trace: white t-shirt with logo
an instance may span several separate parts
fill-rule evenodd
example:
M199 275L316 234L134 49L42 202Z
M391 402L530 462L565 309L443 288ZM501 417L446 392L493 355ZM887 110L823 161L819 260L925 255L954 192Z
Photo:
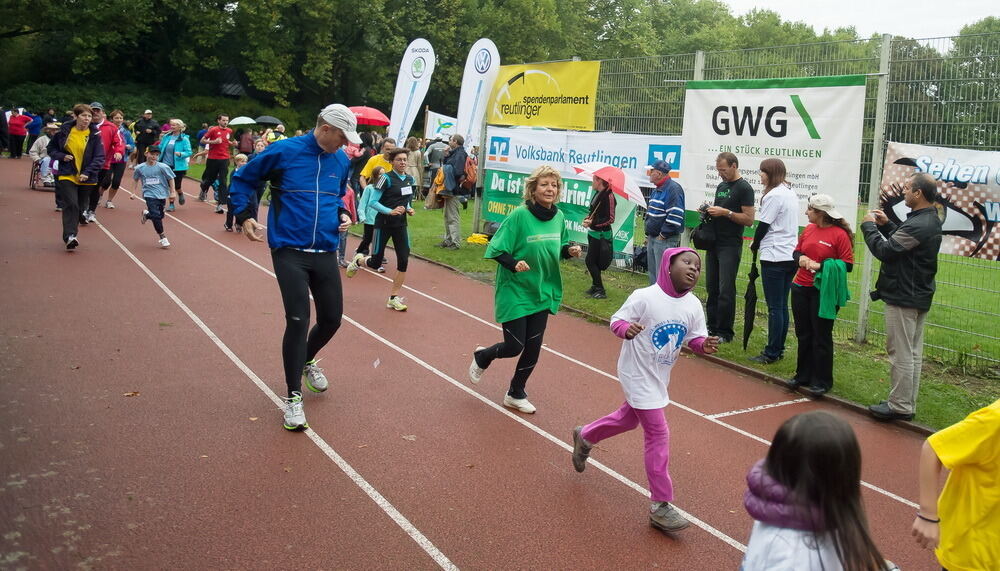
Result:
M672 367L680 356L683 343L699 337L707 336L706 319L700 300L690 292L679 298L670 297L656 284L634 291L619 310L612 317L612 322L619 320L642 325L644 329L633 340L624 340L618 362L618 375L628 403L635 409L649 410L662 408L669 404L668 387Z
M761 241L759 251L759 259L763 261L777 262L793 260L793 252L797 243L798 233L798 212L799 208L798 197L790 187L782 183L763 196L758 221L771 225L768 232Z

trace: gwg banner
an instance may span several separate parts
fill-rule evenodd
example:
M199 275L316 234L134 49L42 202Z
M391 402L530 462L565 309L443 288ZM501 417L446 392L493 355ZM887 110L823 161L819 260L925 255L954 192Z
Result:
M686 192L686 206L695 210L701 203L714 201L716 187L721 181L715 167L717 154L731 151L739 159L741 174L757 191L758 206L762 187L759 176L759 163L766 158L779 158L786 164L788 182L800 198L799 225L806 225L805 202L811 194L820 193L831 195L840 211L853 213L857 210L865 89L865 76L836 76L793 79L711 81L689 81L687 85L682 138L686 165L680 181Z
M425 138L433 140L439 136L443 140L447 140L452 135L456 133L456 118L441 114L431 111L427 111L425 123Z
M980 151L916 145L890 142L885 156L880 197L881 207L893 222L900 223L909 211L903 200L902 190L909 176L917 172L931 174L938 182L937 206L943 221L943 238L940 253L1000 261L1000 152Z
M488 123L496 125L512 125L546 127L582 131L593 131L595 126L596 93L600 62L595 61L572 62L500 66L490 101Z

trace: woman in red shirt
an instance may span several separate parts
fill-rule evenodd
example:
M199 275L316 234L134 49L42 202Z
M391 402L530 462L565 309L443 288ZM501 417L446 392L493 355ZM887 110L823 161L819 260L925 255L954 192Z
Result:
M789 382L793 390L802 386L812 397L820 397L831 389L833 384L833 335L834 319L819 317L820 291L814 284L815 274L823 269L823 264L829 260L841 260L845 263L847 271L851 271L853 263L853 233L848 222L836 209L832 197L824 194L814 194L809 199L806 213L809 223L799 238L793 257L799 267L792 284L792 311L798 344L796 374Z
M27 124L31 122L32 118L25 114L21 114L18 108L13 108L11 114L8 120L10 157L16 159L20 159L23 152L25 139L28 133L26 128Z

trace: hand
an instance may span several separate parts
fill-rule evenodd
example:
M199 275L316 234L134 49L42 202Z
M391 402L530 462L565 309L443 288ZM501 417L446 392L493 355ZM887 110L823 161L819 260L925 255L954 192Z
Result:
M242 226L244 235L250 240L256 242L260 242L264 241L264 233L263 235L264 226L252 218L245 220Z
M577 258L581 256L582 252L581 247L577 245L573 245L568 248L568 253L573 257Z
M338 231L342 232L348 230L351 225L351 220L349 215L345 214L341 214L340 219L341 223L338 228Z
M878 209L870 211L875 223L880 226L888 222L888 217L882 209Z
M710 336L705 339L702 347L705 354L715 354L718 350L720 339L718 336Z
M708 214L714 217L718 217L727 216L731 211L727 209L720 206L710 206L707 210Z
M809 269L809 267L813 261L809 257L805 255L800 255L798 262L799 267L805 269Z
M625 333L625 338L629 340L633 339L636 336L645 329L641 324L632 322L629 326Z
M654 240L663 241L667 240L661 235L656 235L654 238Z
M80 174L78 178L80 181L81 182L86 182L89 178L89 176L84 174Z
M151 133L153 131L150 129L145 129L146 134L147 133Z
M181 156L181 152L175 152L175 156L179 157Z
M875 218L872 213L868 213L863 217L862 222L862 223L867 222L875 222Z
M592 220L590 217L586 217L582 222L582 226L585 228L589 228L591 226Z
M412 216L415 214L415 210L411 207L410 207L406 209L406 214L410 216Z
M521 260L516 263L515 268L515 272L520 272L529 271L530 269L529 265L523 260Z
M121 160L123 156L122 153L115 153L114 156L114 160L119 161Z
M759 241L754 240L756 241L751 242L749 248L752 252L756 252L759 251L760 244Z
M926 549L934 549L939 545L940 531L940 524L936 523L928 522L917 517L915 518L912 526L911 533L916 539L917 543Z
M405 212L405 208L402 206L396 206L390 213L390 215L403 215Z
M66 154L64 157L63 161L68 162L73 161L74 159L73 155L69 154Z

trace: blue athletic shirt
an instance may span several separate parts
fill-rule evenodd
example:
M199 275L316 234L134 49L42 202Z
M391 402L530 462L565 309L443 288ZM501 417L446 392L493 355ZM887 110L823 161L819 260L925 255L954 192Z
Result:
M286 247L316 251L334 251L338 248L340 217L341 212L347 213L342 198L346 192L350 162L343 148L328 154L319 146L313 133L277 141L258 154L232 176L230 194L237 223L241 224L255 215L256 189L260 181L271 181L270 205L267 224L267 238L270 248Z

